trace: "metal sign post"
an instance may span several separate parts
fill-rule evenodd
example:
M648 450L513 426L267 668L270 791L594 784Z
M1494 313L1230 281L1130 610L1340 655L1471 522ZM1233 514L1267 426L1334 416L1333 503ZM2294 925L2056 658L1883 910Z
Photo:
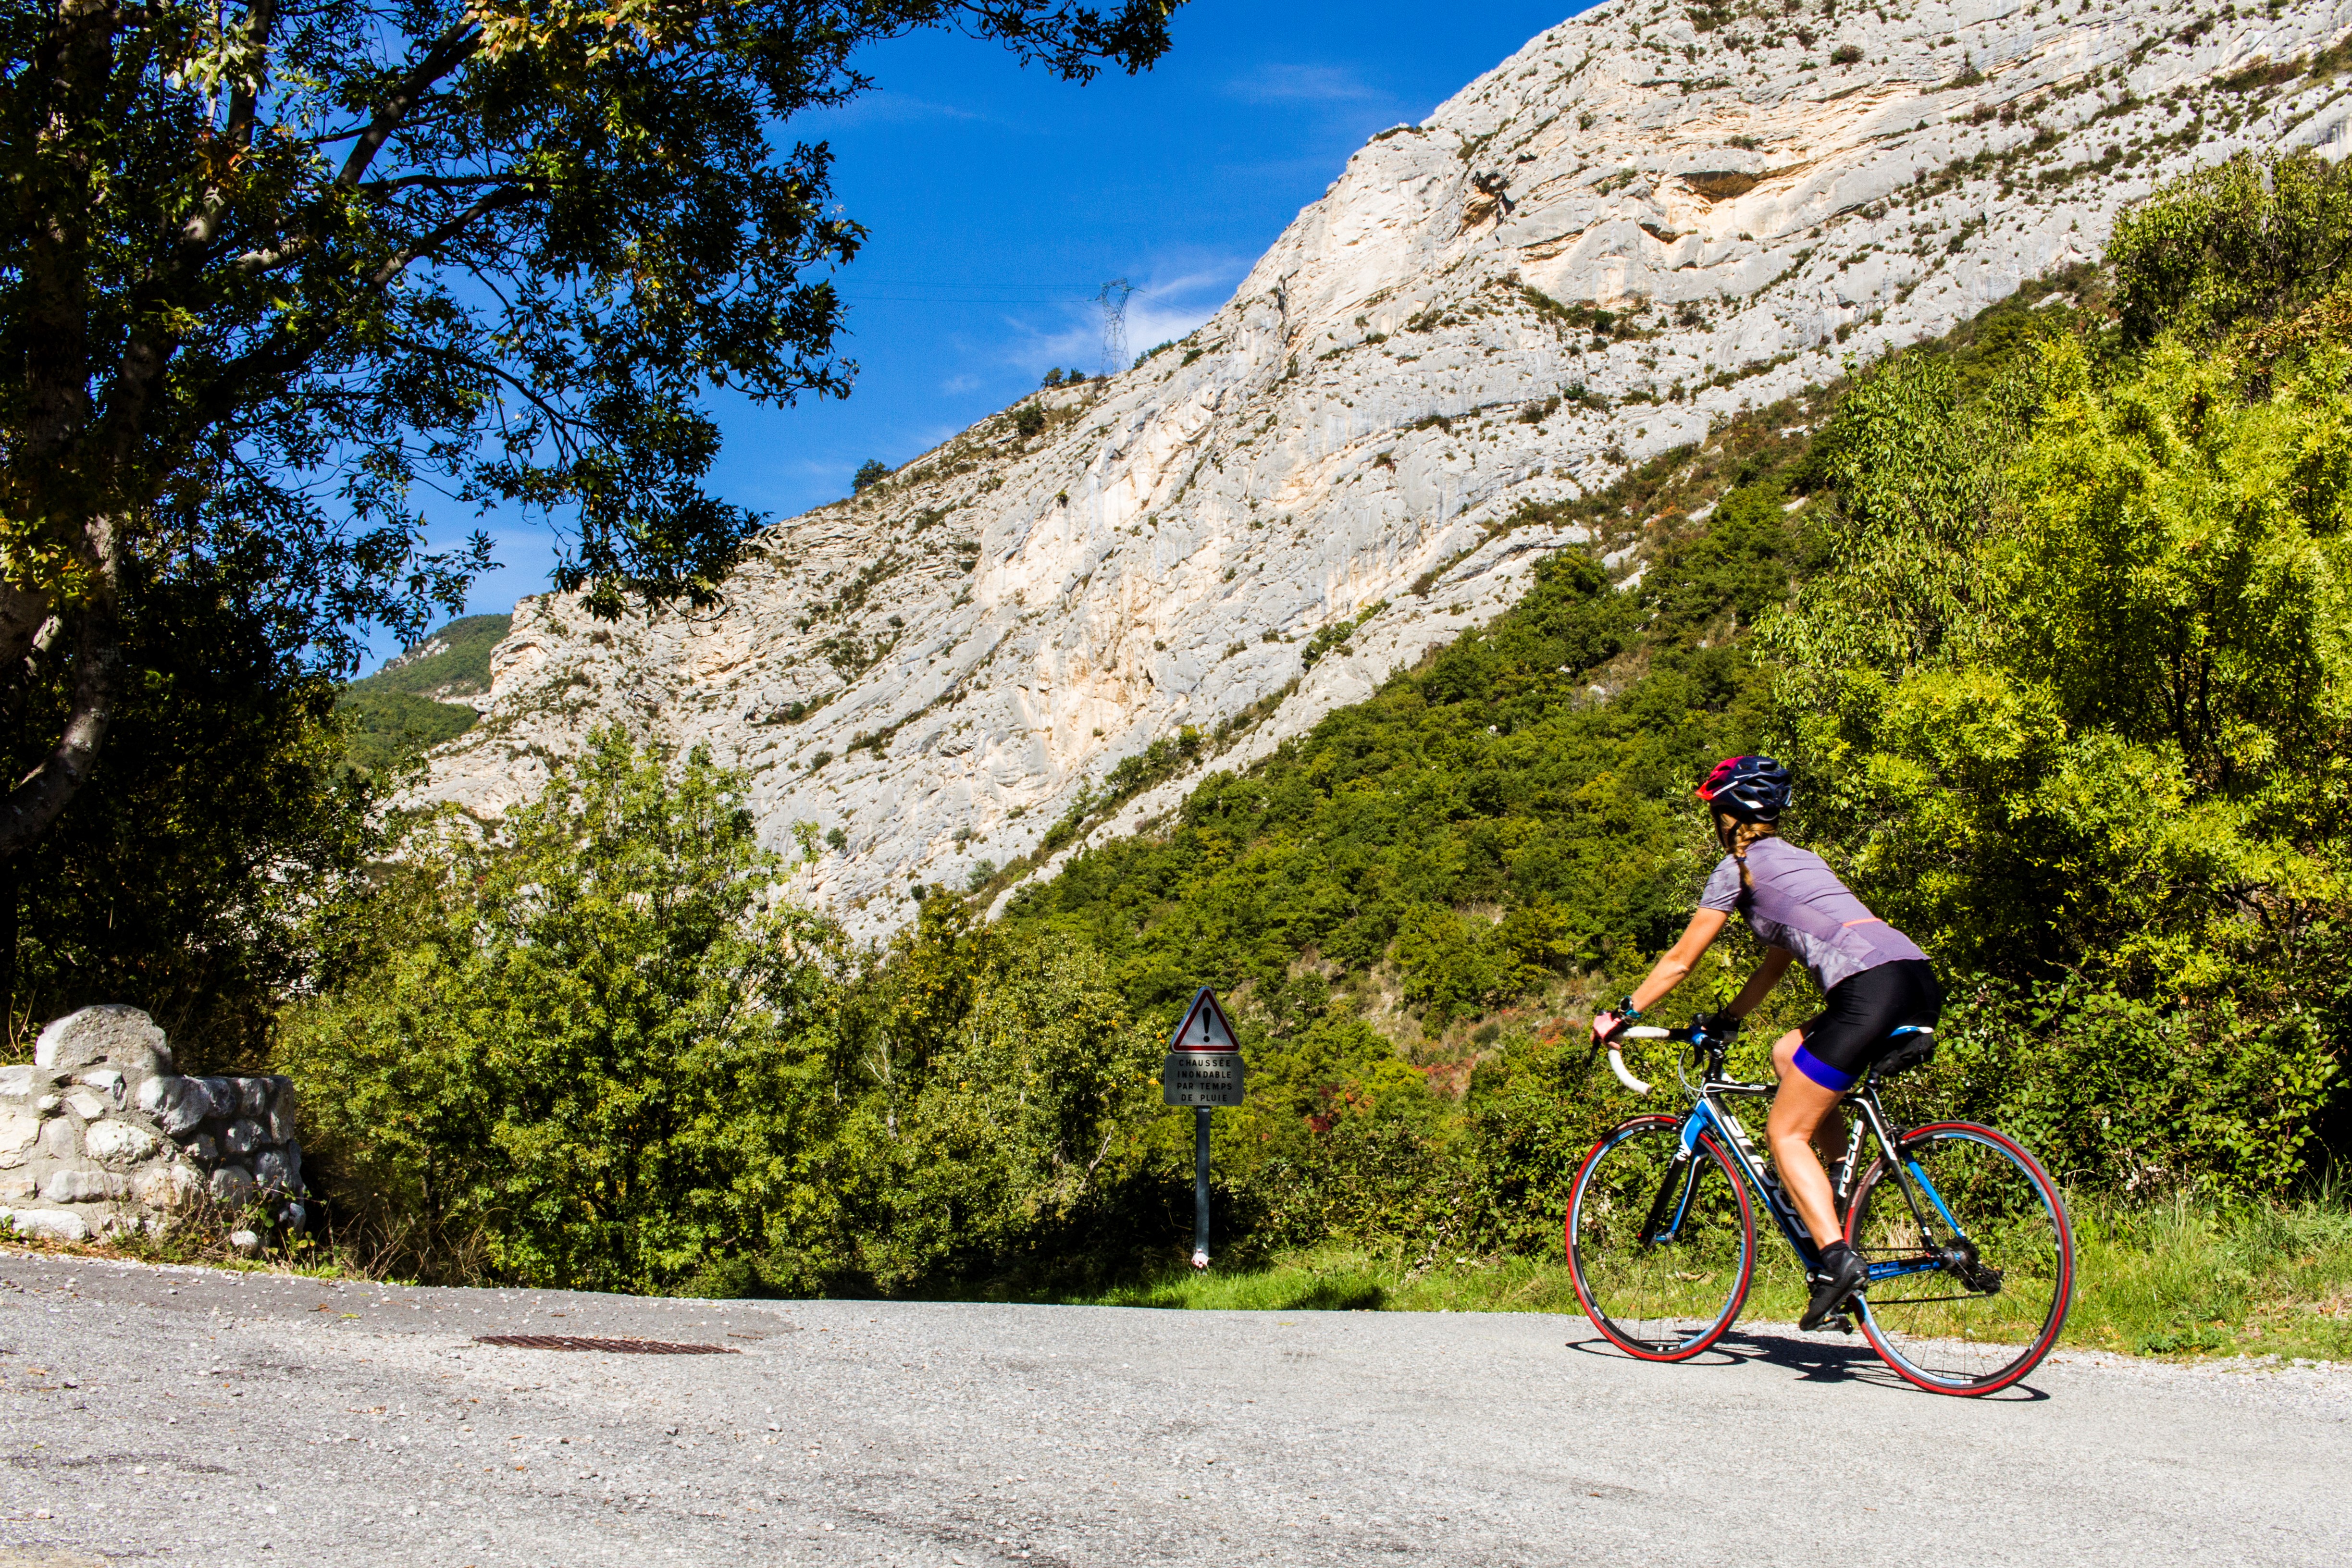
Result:
M1195 1187L1196 1207L1195 1242L1192 1259L1195 1270L1205 1270L1209 1260L1209 1183L1212 1108L1205 1106L1195 1107Z
M1244 1066L1234 1032L1212 991L1204 987L1199 991L1171 1040L1162 1074L1163 1102L1171 1106L1192 1106L1195 1111L1195 1244L1191 1261L1196 1270L1205 1269L1209 1261L1209 1177L1212 1108L1243 1104L1244 1090Z

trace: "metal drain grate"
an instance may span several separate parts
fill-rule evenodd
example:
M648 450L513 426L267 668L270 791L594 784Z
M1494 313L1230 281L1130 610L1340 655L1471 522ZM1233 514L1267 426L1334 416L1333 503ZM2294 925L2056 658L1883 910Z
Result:
M735 1348L716 1345L625 1338L599 1338L550 1335L476 1335L474 1343L502 1347L541 1350L613 1353L617 1354L698 1355L742 1353Z

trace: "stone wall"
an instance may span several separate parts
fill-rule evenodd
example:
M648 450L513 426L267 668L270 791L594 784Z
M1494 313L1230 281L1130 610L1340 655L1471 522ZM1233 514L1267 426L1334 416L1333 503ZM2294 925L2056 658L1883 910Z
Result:
M207 1202L228 1219L246 1222L240 1235L257 1239L257 1226L300 1230L307 1219L291 1082L282 1077L188 1077L176 1074L164 1034L142 1010L123 1006L91 1007L51 1023L38 1037L34 1063L0 1066L0 1215L20 1234L78 1241L131 1229L159 1230L166 1218Z

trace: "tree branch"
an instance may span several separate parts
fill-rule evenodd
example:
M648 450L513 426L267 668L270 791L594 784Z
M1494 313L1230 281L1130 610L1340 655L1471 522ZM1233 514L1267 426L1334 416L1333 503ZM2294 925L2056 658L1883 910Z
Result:
M470 21L457 23L425 54L388 100L379 110L357 141L337 178L337 183L348 187L357 185L383 145L398 128L429 87L463 63L480 48L480 37Z
M50 615L51 604L47 596L24 591L0 580L0 672L10 670L33 653L35 642Z
M372 286L380 289L394 279L409 264L433 252L480 219L506 207L517 205L544 188L544 181L507 185L483 195L466 210L404 246L385 261L369 279Z

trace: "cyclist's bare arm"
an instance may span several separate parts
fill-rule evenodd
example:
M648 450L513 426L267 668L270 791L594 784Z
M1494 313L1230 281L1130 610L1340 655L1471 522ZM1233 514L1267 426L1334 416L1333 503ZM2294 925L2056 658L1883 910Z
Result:
M1775 946L1768 948L1763 961L1727 1009L1732 1017L1743 1019L1760 1004L1784 976L1793 960L1793 955L1787 949Z
M1701 908L1696 913L1682 936L1657 961L1649 976L1630 996L1636 1009L1646 1010L1667 995L1690 974L1729 919L1727 912ZM1615 1028L1619 1016L1612 1009L1597 1014L1591 1023L1596 1036L1604 1035Z

